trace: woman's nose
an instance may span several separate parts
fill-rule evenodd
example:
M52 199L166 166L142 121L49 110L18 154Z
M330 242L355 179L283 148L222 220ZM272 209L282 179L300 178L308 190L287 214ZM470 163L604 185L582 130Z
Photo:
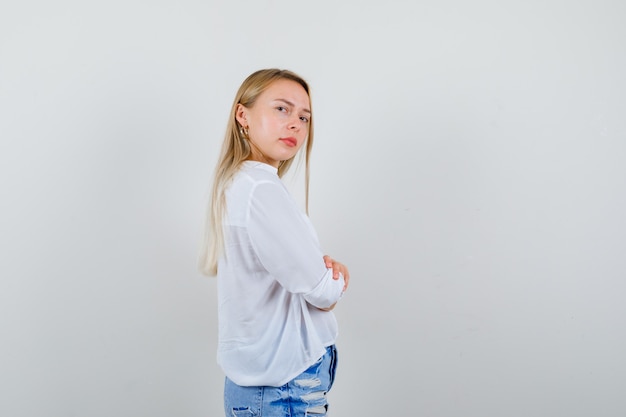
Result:
M300 120L299 116L292 116L289 121L289 129L294 130L298 130L300 127Z

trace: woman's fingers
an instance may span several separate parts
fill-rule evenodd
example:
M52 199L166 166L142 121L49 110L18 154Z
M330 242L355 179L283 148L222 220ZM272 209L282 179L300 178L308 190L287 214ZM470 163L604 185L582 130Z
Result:
M333 268L333 279L338 280L342 276L343 276L345 283L343 290L344 292L348 287L350 277L348 269L345 265L341 263L336 261L328 255L324 255L323 259L327 268Z

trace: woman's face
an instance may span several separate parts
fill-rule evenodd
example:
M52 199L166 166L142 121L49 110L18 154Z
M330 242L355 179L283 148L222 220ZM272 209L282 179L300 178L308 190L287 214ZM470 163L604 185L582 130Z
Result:
M248 108L238 103L236 117L238 121L244 128L248 128L248 136L253 145L251 159L263 162L278 167L281 161L287 160L294 157L304 143L308 133L311 116L309 96L301 85L294 81L286 79L280 79L273 82L264 92L260 94L253 106Z

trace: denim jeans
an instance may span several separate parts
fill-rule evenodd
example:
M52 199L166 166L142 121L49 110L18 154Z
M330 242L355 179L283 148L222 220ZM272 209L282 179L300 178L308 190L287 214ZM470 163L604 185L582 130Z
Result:
M337 363L337 354L335 346L332 345L326 348L326 352L318 361L305 371L281 387L259 386L245 387L234 384L230 379L226 378L224 390L224 404L226 417L322 417L327 415L328 405L326 397L334 382Z

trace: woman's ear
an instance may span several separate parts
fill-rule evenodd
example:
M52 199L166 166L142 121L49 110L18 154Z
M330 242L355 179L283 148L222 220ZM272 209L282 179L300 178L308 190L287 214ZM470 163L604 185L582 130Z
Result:
M248 109L240 103L238 103L236 109L235 115L237 120L241 126L246 128L248 127L247 116L247 111Z

